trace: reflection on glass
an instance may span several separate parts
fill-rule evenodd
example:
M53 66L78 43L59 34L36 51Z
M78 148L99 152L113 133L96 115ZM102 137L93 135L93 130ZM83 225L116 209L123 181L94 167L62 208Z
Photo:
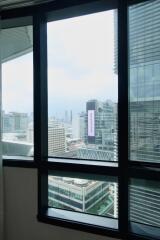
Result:
M150 181L144 180L134 180L131 182L130 189L130 219L131 221L140 223L157 227L160 227L160 186L159 182Z
M50 175L48 178L48 203L49 207L59 208L62 209L81 212L96 215L109 217L116 218L118 217L118 188L117 183L104 181L92 180L82 179L78 178L62 177Z
M159 39L160 17L159 12L160 8L160 4L159 0L151 1L134 5L129 8L129 56L130 60L129 64L130 74L130 105L129 109L130 119L130 160L153 162L160 162L160 43Z
M11 28L2 30L2 60L3 62L2 67L2 110L2 150L3 155L22 156L33 156L33 52L32 26L27 26L23 27Z
M117 100L118 96L117 83L117 72L114 68L114 60L118 57L114 53L114 27L116 20L116 16L113 11L108 11L104 12L78 17L48 23L48 101L49 105L48 140L48 152L49 156L98 160L113 161L117 161Z

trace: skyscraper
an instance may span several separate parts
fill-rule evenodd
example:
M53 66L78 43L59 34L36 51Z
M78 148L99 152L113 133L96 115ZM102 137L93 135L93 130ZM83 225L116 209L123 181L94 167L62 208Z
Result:
M130 127L129 131L130 135L130 148L129 150L130 154L129 159L134 161L155 162L160 162L160 40L160 0L151 0L133 5L129 7L129 52L129 111L129 119ZM130 217L131 221L147 224L154 226L160 226L159 216L160 214L160 210L158 206L158 202L160 198L160 189L154 181L137 181L133 180L131 184L130 189ZM117 25L116 18L117 13L115 10L115 73L118 73L117 60Z
M48 129L48 155L51 156L55 156L60 155L65 153L66 149L66 142L65 129L63 125L57 121L55 120L53 120L49 122Z
M130 7L129 12L129 25L130 29L129 38L130 51L129 54L130 60L129 64L130 68L130 127L131 131L130 142L130 159L135 161L160 162L160 88L160 46L159 35L160 19L159 15L160 5L160 0L151 0L153 1L146 2Z
M129 106L130 122L130 160L149 162L160 162L160 39L160 0L151 0L129 7L129 68L130 102ZM160 189L157 183L152 181L132 181L130 192L130 217L132 221L134 221L155 226L160 226L160 211L158 203L160 198Z
M86 103L85 130L84 128L85 134L85 140L86 148L84 149L80 149L78 152L78 156L81 158L93 159L98 160L114 161L117 160L117 104L112 102L111 100L108 100L104 102L101 102L97 100L91 100Z

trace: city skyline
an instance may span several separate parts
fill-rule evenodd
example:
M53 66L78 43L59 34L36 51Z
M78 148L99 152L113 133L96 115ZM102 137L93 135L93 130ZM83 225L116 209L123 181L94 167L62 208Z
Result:
M56 21L52 23L48 23L48 94L49 117L56 115L57 118L62 118L64 110L72 110L73 114L74 115L84 110L86 101L92 99L97 99L103 101L108 99L117 102L117 88L117 77L114 73L114 16L113 11L110 11L92 14L81 17L77 17L66 20ZM3 109L7 112L15 111L16 112L24 112L28 113L33 112L33 53L29 53L8 62L2 64L2 89ZM108 27L101 27L105 21ZM27 67L27 74L24 74ZM79 37L83 36L83 40ZM17 67L20 71L16 71Z

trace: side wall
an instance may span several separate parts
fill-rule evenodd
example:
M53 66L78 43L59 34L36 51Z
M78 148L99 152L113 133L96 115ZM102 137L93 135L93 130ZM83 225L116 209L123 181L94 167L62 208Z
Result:
M12 167L4 167L4 186L5 218L5 240L54 240L91 240L111 240L111 238L96 235L78 231L46 224L38 222L36 218L37 212L37 170L35 169L18 168Z

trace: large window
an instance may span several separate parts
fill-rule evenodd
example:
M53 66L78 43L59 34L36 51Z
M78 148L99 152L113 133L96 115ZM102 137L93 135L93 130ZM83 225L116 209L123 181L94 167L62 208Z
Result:
M47 25L48 51L48 134L48 155L54 157L74 158L83 159L109 161L118 161L117 146L117 111L118 89L118 78L117 73L114 68L114 63L117 57L115 53L116 42L115 35L117 35L116 28L117 15L115 13L115 9L103 12L90 14L88 15L50 22Z
M115 8L103 11L72 17L55 21L51 21L47 23L47 38L48 70L48 148L49 164L56 160L59 164L60 161L78 163L81 159L84 165L91 160L93 165L107 163L105 164L117 167L118 157L118 74L115 66L117 63L117 13ZM80 220L83 224L90 223L94 225L106 227L114 229L118 229L118 178L109 175L96 173L96 175L89 171L85 174L79 171L75 174L71 171L64 169L61 171L53 171L49 172L47 180L49 213L61 219L62 213L65 218Z
M26 144L28 128L31 127L30 135L32 140L34 131L34 158L38 173L38 220L45 222L71 228L102 234L120 239L159 239L160 233L160 142L160 33L160 0L150 0L146 1L130 0L86 1L63 1L59 4L55 1L44 8L39 8L33 14L33 70L32 66L32 43L29 50L25 42L26 48L15 54L6 57L2 66L3 130L3 141L14 144L22 150L22 146ZM27 26L24 33L19 36L20 27L7 29L5 33L16 32L16 36L26 37L32 42L32 27ZM32 73L34 86L34 118L32 114ZM22 46L11 38L12 50L17 46ZM8 139L4 137L14 135L20 139ZM12 155L26 155L16 150ZM7 132L13 125L14 131ZM32 163L25 161L25 166ZM7 150L11 150L10 144ZM5 155L11 155L8 151ZM9 43L7 49L9 53Z
M59 172L59 173L52 171L48 178L48 202L49 208L53 208L66 210L79 213L85 213L84 217L86 220L89 215L89 218L98 219L96 216L104 217L105 224L111 228L119 228L116 220L118 216L118 187L116 178L108 178L104 176L99 179L93 176L85 175L78 176L78 174L72 178L72 173L68 173L63 175ZM98 224L93 221L92 224ZM108 218L108 221L106 217L110 218L110 221ZM102 225L102 218L100 221ZM101 226L105 226L104 224Z

